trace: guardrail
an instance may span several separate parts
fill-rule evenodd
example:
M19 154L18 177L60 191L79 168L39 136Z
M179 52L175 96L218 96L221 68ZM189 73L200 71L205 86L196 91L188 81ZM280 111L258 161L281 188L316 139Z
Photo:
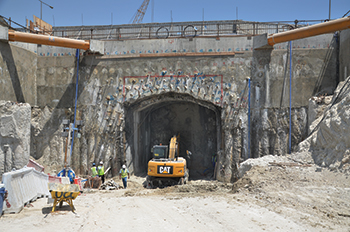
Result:
M53 27L53 32L32 31L8 18L0 15L0 23L9 25L7 26L12 29L40 34L45 33L49 33L54 36L66 38L89 40L91 39L98 40L117 40L140 39L174 38L189 37L209 37L232 36L253 36L266 33L269 34L273 34L291 30L297 28L315 24L327 21L327 19L315 20L276 21L274 22L258 22L238 20L212 21L193 21L189 22L155 23L135 24L113 25L89 26L85 26ZM12 28L12 23L20 27L16 29Z
M95 26L54 27L52 34L55 36L69 38L89 40L89 39L102 40L116 40L139 39L176 38L187 37L209 37L232 36L252 36L266 33L271 34L282 32L301 27L317 23L323 22L326 20L310 20L275 22L254 22L238 20L231 20L229 21L205 21L173 23L160 23L138 24Z

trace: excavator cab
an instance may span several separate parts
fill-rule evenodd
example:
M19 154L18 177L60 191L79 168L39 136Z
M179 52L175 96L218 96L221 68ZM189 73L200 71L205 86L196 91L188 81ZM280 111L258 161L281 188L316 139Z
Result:
M151 150L154 159L164 159L168 158L168 146L166 145L155 145Z

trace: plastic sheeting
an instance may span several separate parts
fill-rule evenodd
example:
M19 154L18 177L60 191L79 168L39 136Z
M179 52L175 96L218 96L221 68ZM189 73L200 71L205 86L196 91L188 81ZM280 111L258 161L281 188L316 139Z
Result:
M14 171L3 174L2 179L8 193L8 201L12 207L4 209L4 213L18 213L23 209L24 205L40 197L48 197L50 193L48 189L48 175L44 173L37 171L33 168L26 167L19 170Z

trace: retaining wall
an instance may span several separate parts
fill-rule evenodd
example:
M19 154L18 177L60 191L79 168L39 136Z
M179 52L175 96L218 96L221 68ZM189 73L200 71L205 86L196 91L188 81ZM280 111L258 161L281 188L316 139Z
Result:
M91 163L101 160L111 162L112 174L116 176L125 157L128 164L133 165L132 150L127 138L133 132L125 131L125 115L124 108L125 102L142 101L143 97L158 96L165 92L171 92L171 74L180 76L181 80L193 89L209 86L211 91L218 89L219 101L209 98L181 86L179 93L189 95L197 99L203 100L223 108L220 116L224 145L220 148L224 151L219 162L227 168L226 173L230 173L224 180L231 180L233 169L231 160L237 161L248 158L247 151L247 105L246 76L252 76L252 111L253 119L260 123L258 127L253 125L252 133L276 141L281 149L272 149L268 142L252 137L254 158L268 153L283 154L285 150L285 136L278 131L283 131L287 134L287 118L282 122L276 111L280 104L287 52L287 43L274 45L275 50L260 55L251 49L253 38L241 37L227 37L223 38L193 38L153 40L104 41L105 56L89 55L81 51L79 75L78 110L77 117L85 122L81 139L75 139L71 164L77 174L88 174ZM34 54L36 64L28 69L33 71L30 81L35 91L23 91L32 99L32 122L31 155L50 172L59 170L62 165L66 140L59 136L63 128L61 123L64 118L73 120L76 66L76 60L71 50L41 46ZM294 143L298 143L304 136L306 127L304 118L307 113L308 98L312 95L317 80L322 77L324 81L322 85L331 89L336 85L333 74L336 67L333 62L325 62L325 57L331 45L333 35L329 34L293 42L293 112L295 112L293 121L297 126ZM223 78L217 84L209 85L196 83L192 85L186 81L199 74ZM4 70L14 69L17 64L3 58L6 62L1 63L0 67ZM146 80L146 75L151 75L152 85L144 86L140 80ZM283 114L287 114L288 98L282 100ZM138 54L160 55L152 58L132 57ZM236 54L216 56L214 52L237 52ZM162 89L151 93L150 89L157 87L156 76ZM25 77L27 68L18 71L18 76ZM182 57L182 54L196 52L196 56ZM15 95L8 94L3 97L15 101ZM326 74L321 75L321 69L325 63ZM13 46L1 43L1 47L10 47L9 54ZM4 79L11 80L10 75L5 75ZM271 134L280 134L277 140ZM29 51L16 49L24 54ZM162 81L168 83L165 89ZM2 52L2 57L10 55ZM162 77L162 71L168 72ZM20 56L14 59L20 61ZM164 56L171 53L171 57ZM13 84L17 88L20 84ZM112 101L106 98L113 97Z
M339 32L340 33L340 40L339 59L340 65L339 69L340 81L344 81L350 74L350 55L349 57L350 51L350 29Z

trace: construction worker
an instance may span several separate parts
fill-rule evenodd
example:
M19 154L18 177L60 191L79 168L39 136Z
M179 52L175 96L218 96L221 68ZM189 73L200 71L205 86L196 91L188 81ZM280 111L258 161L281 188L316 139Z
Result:
M97 164L93 163L91 169L92 176L91 174L92 177L96 177L98 174L97 170L96 165Z
M98 171L98 175L101 179L102 180L102 184L104 183L105 179L104 172L105 174L104 169L103 163L101 160L97 169Z
M126 169L126 165L125 164L122 166L122 170L121 168L119 175L119 179L122 179L123 184L124 188L125 190L127 186L127 181L128 177L130 180L130 176L129 171L130 170Z

